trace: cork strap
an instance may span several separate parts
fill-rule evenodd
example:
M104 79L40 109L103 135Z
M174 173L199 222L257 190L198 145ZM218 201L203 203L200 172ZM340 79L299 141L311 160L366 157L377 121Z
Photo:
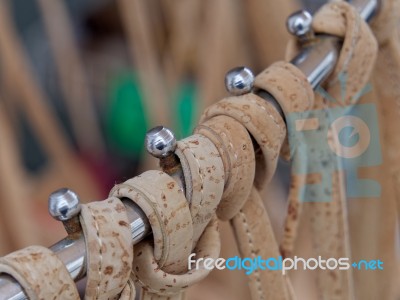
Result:
M281 117L273 105L267 102L255 94L250 93L240 96L226 98L206 109L200 120L200 124L213 117L221 115L225 115L234 119L247 129L256 142L261 151L256 150L255 154L256 162L256 170L254 183L258 189L262 187L272 178L275 171L282 142L286 134L286 128Z
M341 171L341 162L331 150L320 149L318 139L307 139L306 135L293 134L297 131L308 130L292 121L302 112L305 119L317 119L319 115L322 121L319 125L319 131L327 130L328 136L321 137L335 148L339 147L334 138L338 133L332 128L327 127L331 121L329 108L354 104L358 99L358 93L362 90L370 76L376 54L376 42L367 24L362 20L351 6L343 2L334 2L326 5L316 14L313 24L314 30L318 33L335 35L343 38L343 44L337 64L325 87L328 91L324 93L325 99L316 94L312 112L306 100L303 107L299 108L286 103L279 102L283 108L288 126L293 165L299 175L306 174L305 178L297 177L291 186L289 200L289 211L285 229L285 234L282 244L282 254L291 255L297 230L297 225L302 212L301 207L310 212L315 252L324 257L350 257L350 250L347 219L347 206L344 188L344 180ZM353 285L351 271L337 271L319 272L318 281L321 297L352 299L353 295ZM301 193L300 188L304 189L304 183L311 184L321 184L323 180L330 183L329 188L324 190L325 196L329 196L329 201L323 201L323 195L319 194L313 199L305 199ZM271 77L265 74L256 82L257 87L270 91ZM324 174L314 173L309 170L316 170L319 164ZM293 43L288 46L290 58L294 52ZM301 156L308 157L308 162L300 161ZM326 112L321 117L317 110ZM300 199L311 202L302 204Z
M400 37L399 33L400 1L396 0L382 0L379 13L372 21L371 28L378 43L378 54L372 75L372 90L359 100L363 104L374 105L377 109L379 124L379 131L382 160L380 165L359 169L360 178L374 179L381 185L381 193L379 199L352 199L349 203L352 254L355 261L362 259L373 259L378 256L381 261L388 262L397 261L397 242L392 237L397 235L398 221L400 210L400 157L397 150L400 144L398 132L400 117L399 105L400 97ZM364 272L355 274L355 287L357 299L394 299L399 297L399 287L396 278L399 272L398 265L389 263L379 272ZM368 289L362 288L368 285ZM372 224L371 220L376 220Z
M134 282L132 278L130 278L127 283L120 295L119 300L135 300L136 298L136 290L134 284ZM132 277L132 272L131 275Z
M367 23L362 19L351 5L345 2L328 3L317 14L313 23L313 28L317 32L335 35L343 38L343 44L337 64L334 72L328 80L325 87L327 92L334 101L317 97L315 106L321 108L325 106L335 107L356 104L359 99L360 93L370 79L377 53L377 43ZM312 228L315 252L326 257L347 257L351 259L350 246L347 203L344 188L345 186L343 172L335 171L332 177L332 201L328 203L307 203ZM326 272L318 271L318 281L319 293L321 297L348 299L354 299L355 295L352 268L344 272L337 270ZM338 136L338 132L331 130L332 136ZM345 81L345 88L342 86Z
M197 255L193 259L197 261L191 267L191 269L181 274L173 274L164 272L156 262L151 244L147 242L139 244L135 249L135 258L133 266L135 280L139 285L143 287L142 293L142 299L160 299L179 300L184 299L183 291L190 286L201 281L209 274L210 270L203 268L194 269L198 259L201 264L201 259L210 258L215 260L219 257L220 249L220 239L217 219L214 217L207 226L199 240L193 252ZM184 261L188 264L187 260Z
M270 220L257 190L253 188L249 197L244 206L232 220L232 224L235 234L240 252L253 259L260 257L264 259L272 257L276 258L280 256L278 244L274 235ZM257 269L249 276L249 283L252 299L272 299L276 300L285 299L293 299L289 292L290 281L289 283L280 271L272 271Z
M354 96L363 89L366 83L370 79L377 53L377 44L369 26L359 15L354 7L350 4L344 1L334 1L323 6L317 13L313 21L313 28L316 33L322 33L337 36L343 39L343 43L337 63L334 71L327 80L327 87L329 94L339 102L349 105L355 102ZM342 87L345 80L346 88Z
M26 294L31 300L54 299L80 299L74 283L67 270L63 264L52 251L44 247L38 246L30 246L0 258L0 273L6 273L15 278L18 283L22 286Z
M391 1L383 1L382 10L377 20L372 24L372 28L376 37L379 42L379 51L377 61L373 75L374 88L376 91L376 96L379 102L382 115L381 119L381 123L384 127L384 136L385 146L390 162L390 169L395 185L395 196L397 204L397 211L400 216L400 156L397 150L400 146L400 138L398 134L399 119L400 113L399 105L400 97L400 87L398 83L400 82L400 43L399 26L395 26L400 23L400 1L389 0Z
M133 257L133 247L130 226L125 207L118 198L112 197L100 202L93 202L82 206L80 218L85 238L87 254L87 281L85 295L85 299L113 299L120 294L125 287L129 279Z
M303 73L293 65L285 62L277 62L272 65L256 76L255 83L256 89L268 91L278 102L287 119L291 115L289 114L310 110L314 104L314 94L312 89ZM292 164L295 165L296 170L303 170L302 174L299 172L294 172L292 167L291 178L291 187L289 191L288 204L288 212L285 224L284 236L281 245L281 252L284 257L290 256L293 249L294 241L297 234L298 219L301 213L301 204L299 200L301 197L300 190L306 183L307 179L305 175L308 168L308 154L300 153L291 142ZM288 141L286 137L283 149L285 155L289 148ZM303 139L299 141L303 147L307 145Z
M217 148L209 139L199 134L195 134L178 142L175 154L179 157L181 164L185 180L186 196L187 200L190 204L190 212L192 217L193 229L193 245L194 247L209 222L214 215L223 193L225 178L224 166Z
M205 127L211 125L214 118L225 116L223 125L227 130L231 130L230 135L224 135L225 131L218 129L217 134L224 137L224 141L225 147L229 145L242 146L244 150L251 149L248 133L252 136L255 142L255 167L251 155L249 169L244 168L243 176L255 177L254 185L260 188L268 182L275 171L278 158L286 133L286 128L283 120L274 106L254 94L250 93L242 96L226 98L207 109L201 119L201 126L196 130L201 130ZM245 200L232 197L232 199L227 198L225 204L218 213L225 218L231 217L233 227L242 257L257 257L262 249L272 249L278 255L278 245L271 229L268 216L259 200L261 201L255 188L252 189L253 184L242 186L241 176L237 176L230 184L237 185L241 188L248 189L244 192L249 195ZM252 299L276 299L277 295L281 299L290 299L289 288L290 282L280 274L273 274L271 270L257 270L247 275ZM236 121L244 130L248 131L247 136L243 131L239 131L242 142L237 139L236 132L231 131L237 127ZM246 152L241 153L238 149L240 155L232 161L241 162L248 160ZM254 210L254 203L257 203Z
M160 267L166 272L177 274L186 271L187 265L186 259L191 252L193 244L193 228L190 210L182 189L178 185L173 178L161 171L148 171L121 184L117 185L111 190L110 195L120 198L128 198L137 204L144 212L148 219L152 229L154 244L154 257Z
M246 128L237 121L229 116L220 115L212 118L204 122L196 127L195 132L202 134L212 141L218 149L220 155L223 163L223 167L225 171L225 185L221 201L219 204L216 212L219 219L224 220L229 220L236 215L239 209L243 206L249 195L254 181L255 163L255 158L254 149L251 138Z
M215 212L222 196L225 179L224 166L218 150L212 142L204 136L197 134L178 142L176 153L180 159L184 175L187 199L175 181L165 173L158 171L149 171L122 184L118 185L111 191L112 195L129 198L141 207L147 216L152 227L154 238L154 246L145 242L140 244L137 249L137 257L142 257L148 265L144 266L135 265L141 259L135 259L133 272L137 282L142 288L142 299L182 299L184 288L198 281L205 276L209 271L197 273L195 277L188 269L187 259L194 248L207 242L215 256L219 255L219 245L214 242L208 243L207 235L215 236L215 233L206 234L204 230L215 216ZM208 231L215 232L217 225L215 219ZM177 282L184 282L180 285L171 285L171 278ZM175 286L167 292L164 287ZM146 270L148 267L147 273L141 273L140 270ZM147 250L140 250L142 244ZM157 279L161 273L163 280ZM160 222L156 216L162 217ZM210 240L218 239L218 235Z

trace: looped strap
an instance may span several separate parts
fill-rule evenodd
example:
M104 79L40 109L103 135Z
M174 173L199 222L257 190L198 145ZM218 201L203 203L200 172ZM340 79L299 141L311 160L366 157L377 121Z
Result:
M286 62L277 62L272 65L259 74L255 80L255 87L268 92L274 97L281 107L287 122L289 124L293 114L311 110L314 104L314 93L303 72L293 65ZM289 193L288 213L286 218L284 236L281 248L282 253L285 257L291 255L294 244L294 240L297 234L298 219L301 213L301 206L299 202L301 188L306 185L306 173L308 168L307 161L308 163L307 155L298 155L301 153L296 150L296 145L305 145L304 139L295 144L293 139L287 137L281 153L284 158L289 160L291 152L292 165L298 170L304 170L304 174L300 174L292 169L291 180L291 187ZM301 128L293 128L289 126L288 133L289 137L292 130L299 130L301 133Z
M14 277L23 288L26 294L31 300L50 299L80 299L74 283L67 270L63 264L52 251L44 247L38 246L31 246L12 253L4 257L0 258L0 273L6 273Z
M261 151L261 153L256 150L256 165L255 186L260 189L271 179L276 169L277 162L282 143L286 134L286 128L282 118L274 106L255 94L250 93L241 96L225 98L207 109L200 119L200 124L215 116L224 115L228 116L236 120L246 128L257 143Z
M82 206L80 220L85 237L87 254L87 282L85 294L85 299L108 299L119 295L126 285L130 276L133 257L133 247L130 226L125 207L118 198L113 197L100 202L93 202Z
M216 209L220 202L223 192L225 179L224 166L219 152L215 145L207 138L199 134L195 134L187 138L177 142L177 147L175 154L179 157L184 175L187 201L190 203L190 210L192 218L194 234L193 241L193 245L196 245L197 241L203 232L208 223L215 214Z
M135 259L133 263L133 269L135 280L142 288L142 299L163 299L176 300L183 299L183 291L188 287L204 279L211 271L204 268L196 269L192 264L192 269L182 274L171 274L163 271L157 263L153 253L153 248L150 243L146 242L138 245L135 249ZM215 260L219 257L220 249L220 239L217 219L213 218L207 226L199 240L194 250L196 254L195 259L204 258L211 258ZM186 265L189 263L185 260Z
M336 102L340 102L343 105L349 105L354 104L358 100L357 95L364 87L370 78L376 58L377 52L377 42L369 26L360 16L354 7L349 3L342 1L327 3L316 14L313 21L313 28L317 33L330 34L343 38L343 42L338 60L335 69L328 79L327 87L330 95L337 97Z
M217 209L217 215L220 220L229 220L235 216L247 199L250 193L254 180L255 172L255 157L254 150L251 138L245 127L231 117L220 115L211 118L196 127L195 132L202 134L211 140L216 146L221 156L225 173L225 185L223 195Z
M148 171L144 173L115 186L110 192L110 196L121 198L127 198L133 201L143 210L147 217L151 226L154 240L154 257L160 267L166 272L177 274L185 272L187 268L186 259L189 255L192 249L193 239L193 226L189 206L185 198L183 191L178 185L173 178L161 171Z

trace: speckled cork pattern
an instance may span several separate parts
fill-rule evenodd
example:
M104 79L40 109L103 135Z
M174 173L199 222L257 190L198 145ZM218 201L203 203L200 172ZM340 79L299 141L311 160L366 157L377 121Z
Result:
M255 158L254 149L251 138L245 127L241 125L238 121L228 116L219 115L211 118L196 127L195 132L202 134L211 140L217 147L222 159L225 173L225 183L223 195L216 212L219 219L224 220L229 220L236 215L247 199L250 193L254 181L255 171Z
M266 211L262 200L257 190L253 188L247 201L238 214L233 218L232 223L236 236L239 249L243 257L249 257L255 260L259 255L261 258L280 257L278 244L273 232L269 217ZM252 274L248 275L248 278L252 299L268 299L279 300L290 299L289 287L290 283L280 271L272 271L256 269Z
M314 93L305 76L300 70L290 63L282 62L277 62L256 76L255 83L255 87L269 92L277 100L286 117L293 113L305 111L312 109L314 102ZM294 241L297 235L298 219L301 213L302 206L299 202L300 194L300 187L304 186L307 179L305 175L299 174L295 174L291 172L291 183L288 200L288 211L285 224L284 237L281 243L281 251L284 257L290 256L293 250ZM307 169L307 157L293 157L292 160L299 159L299 161L294 163L303 164ZM289 149L289 144L284 147ZM287 138L284 143L288 143Z
M236 120L245 127L257 143L262 152L256 152L256 167L255 180L254 184L259 188L263 187L272 177L275 171L278 157L284 139L286 134L286 127L282 118L273 105L267 102L255 94L250 93L240 96L226 98L206 109L200 120L200 124L205 121L215 116L224 115L228 116Z
M61 299L80 299L74 282L71 278L66 268L53 252L46 248L41 246L31 246L9 254L10 255L0 258L0 273L6 273L12 276L20 283L29 299L34 300Z
M224 99L207 109L201 119L200 129L204 128L202 122L212 123L213 119L224 115L230 117L225 120L224 127L230 129L240 126L255 140L257 149L254 157L255 161L250 156L250 163L242 176L252 176L255 180L246 186L241 185L241 176L235 177L230 184L244 187L248 196L245 200L233 197L225 200L225 204L218 213L226 217L233 217L232 222L239 249L242 257L255 257L262 253L262 249L270 249L279 257L279 247L270 226L269 218L260 202L256 209L252 206L260 200L256 187L260 188L269 182L276 169L277 162L286 133L286 127L284 121L274 106L254 94L251 93L236 97L231 97ZM290 281L285 278L280 274L265 270L264 272L256 271L248 276L250 291L253 299L284 299L290 299L291 295ZM241 161L248 159L246 151L248 147L252 148L248 142L247 135L242 131L237 131L241 134L236 136L236 131L227 136L226 131L219 129L217 134L224 135L223 141L226 147L231 144L244 146ZM232 120L238 123L238 126Z
M185 179L186 197L190 204L190 210L192 218L193 228L193 247L194 247L210 220L214 216L221 199L224 188L225 178L224 166L219 152L214 144L207 138L199 134L195 134L178 142L175 153L180 159Z
M366 203L362 199L358 201L350 201L349 205L352 254L355 259L361 259L379 257L383 261L396 261L398 256L396 242L391 238L397 235L398 219L400 215L400 157L398 149L400 148L400 137L398 128L400 127L400 112L399 108L400 98L400 26L400 0L383 0L381 4L380 11L372 21L371 28L379 44L378 56L374 68L372 76L372 91L361 99L361 103L372 103L376 105L379 116L379 122L382 151L382 163L379 167L360 170L360 176L367 178L375 178L380 182L382 190L381 197L375 201L370 201ZM398 264L387 264L385 268L379 272L369 272L358 277L355 282L356 296L361 299L393 299L398 298L399 290L397 282L398 270ZM369 220L378 220L379 226ZM367 242L372 244L376 247L365 246ZM368 286L368 289L363 289L362 286ZM390 172L391 176L386 175Z
M165 272L178 273L186 271L187 265L187 258L191 252L193 244L193 225L189 205L181 189L172 177L161 171L148 171L142 174L114 187L110 193L111 196L120 197L125 197L132 200L143 210L147 217L152 228L154 244L154 256L159 265Z
M82 206L80 218L85 238L87 251L87 281L85 295L85 299L89 300L94 299L108 299L117 296L124 288L130 276L131 268L133 257L133 247L130 226L125 207L118 198L112 197L100 202L93 202Z
M326 82L324 86L331 97L338 101L328 101L317 94L311 109L321 109L326 110L331 107L355 104L355 96L367 83L370 78L377 52L377 43L368 25L364 22L350 5L344 2L335 1L324 6L314 17L313 26L315 32L329 34L344 38L342 49L335 69ZM283 255L288 256L292 254L295 238L297 234L297 226L303 210L310 216L314 251L323 257L351 257L349 240L347 208L346 198L344 190L344 181L342 173L335 171L332 175L332 184L331 201L326 203L316 202L303 204L299 202L299 187L307 183L321 181L317 174L305 176L293 176L290 190L288 215L285 227L285 235L281 245ZM344 271L332 270L328 272L318 272L318 284L320 297L330 299L353 299L354 293L352 270ZM288 47L288 57L293 57L294 53L299 51L294 40ZM298 111L290 104L281 103L286 115ZM326 153L321 155L328 158L330 165L341 163L333 156ZM260 88L268 89L269 81L261 80L257 83ZM340 75L346 77L346 87L343 91L343 84L339 79ZM304 104L300 109L310 109L305 98L303 98ZM335 134L331 128L328 136L328 140ZM312 145L308 145L309 149L319 150ZM288 98L280 98L287 102ZM307 164L305 160L301 163Z

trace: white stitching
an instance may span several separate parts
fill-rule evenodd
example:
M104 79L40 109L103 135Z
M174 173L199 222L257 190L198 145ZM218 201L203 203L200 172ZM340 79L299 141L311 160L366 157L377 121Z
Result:
M246 217L246 216L243 212L243 210L240 210L239 213L242 218L243 223L245 227L246 234L248 238L248 245L249 243L252 258L256 258L254 247L253 240ZM261 284L260 271L257 267L254 271L255 276L258 295L260 299L264 299L264 297Z
M201 180L201 190L200 188L201 199L199 205L197 209L198 210L196 215L198 215L200 210L203 205L204 195L204 178L201 173L201 171L200 173L201 167L199 163L195 153L192 150L190 146L190 142L186 141L184 141L187 147L184 147L186 148L182 151L188 150L192 155L193 156L197 166L197 172ZM199 140L202 138L199 136L195 139ZM191 205L193 203L192 201Z
M90 206L88 206L89 211L95 223L96 235L97 240L99 245L99 270L98 268L99 276L99 280L96 289L96 299L98 299L100 289L100 285L102 278L102 265L103 261L102 252L102 247L103 243L100 237L100 235L98 223L96 219L96 216L94 215Z

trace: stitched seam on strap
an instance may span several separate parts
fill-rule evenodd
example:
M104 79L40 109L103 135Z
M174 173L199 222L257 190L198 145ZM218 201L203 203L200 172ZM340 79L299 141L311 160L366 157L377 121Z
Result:
M194 152L190 147L189 143L187 143L185 142L186 145L185 150L189 150L189 151L195 159L197 167L197 172L201 180L201 190L200 188L201 200L199 204L198 211L199 212L195 215L197 216L199 214L201 207L202 209L204 198L204 179L200 171L201 169L200 165L196 156Z
M188 177L189 182L190 180L190 187L188 183L186 183L187 180L186 179L185 182L186 190L185 193L190 204L191 202L192 204L193 194L193 184L192 175L190 170L190 166L186 156L184 155L183 150L181 150L182 156L180 157L181 165L183 165L182 161L182 159L187 167L187 169L182 167L182 171L185 179L187 178ZM189 186L190 188L187 187Z
M242 218L243 223L245 227L246 234L248 238L248 242L250 249L252 257L255 258L255 251L253 242L253 238L249 229L249 226L245 215L243 212L243 210L240 210L239 213ZM256 279L256 283L258 295L261 298L259 299L264 299L264 296L262 290L261 282L260 273L259 269L255 269L254 272Z
M161 256L158 262L158 263L162 262L162 267L169 255L169 241L166 237L166 231L163 220L162 219L157 208L158 204L153 202L150 198L146 195L147 191L143 192L140 188L140 186L139 186L134 183L126 184L127 183L122 183L117 186L128 189L127 195L134 193L141 195L146 202L153 210L157 219L161 233L163 241L163 246ZM117 190L117 195L126 197L125 195L121 195L121 188L120 188L118 189ZM135 204L136 202L131 199ZM151 196L151 193L147 193L150 194ZM145 187L144 190L146 190Z
M91 215L95 223L96 233L97 240L100 247L99 250L99 258L100 258L99 262L99 266L98 270L99 274L99 280L96 289L96 294L95 299L98 299L100 289L100 285L102 277L102 265L103 261L102 252L102 246L103 244L101 239L100 236L98 223L95 216L92 211L90 207L88 207Z
M265 111L268 115L272 119L276 126L280 131L280 135L282 136L282 133L283 129L279 124L275 118L265 107L260 104L255 100L254 99L250 99L250 103L251 102L255 104Z
M198 125L197 127L198 131L200 128L206 130L212 134L219 142L220 142L222 150L227 153L224 153L228 163L227 167L229 171L228 175L224 178L225 182L224 187L224 191L227 189L231 180L232 175L233 165L230 158L229 151L225 145L224 141L221 136L223 135L226 136L226 139L229 140L229 144L234 152L234 155L237 163L237 161L238 156L236 150L233 146L226 134L226 133L222 131L218 133L214 129L204 125ZM237 122L236 119L232 118L233 117L225 116L228 117ZM224 168L224 176L226 173L226 168ZM220 148L216 146L218 153ZM222 156L221 154L221 159L223 164Z

